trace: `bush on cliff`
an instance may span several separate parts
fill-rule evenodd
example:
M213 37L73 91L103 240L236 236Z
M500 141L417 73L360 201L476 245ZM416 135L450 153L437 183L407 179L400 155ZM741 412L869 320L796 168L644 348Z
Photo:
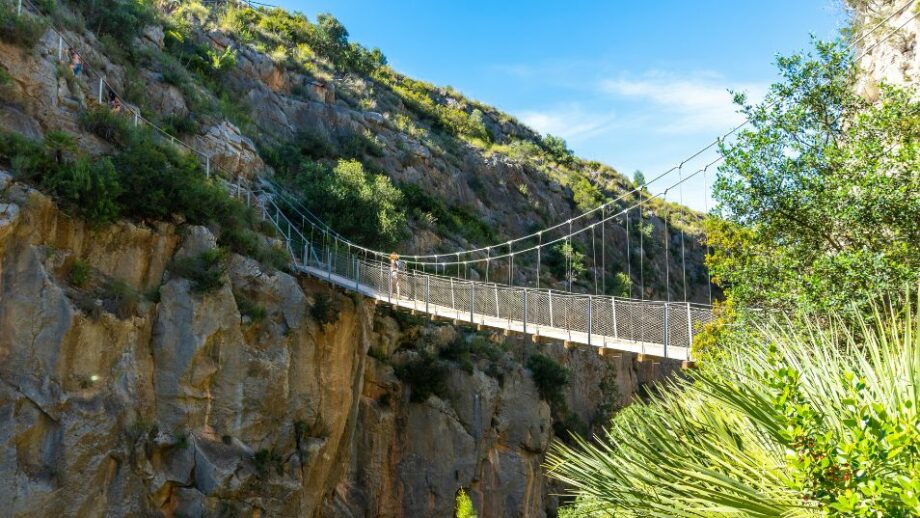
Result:
M410 401L415 402L425 402L432 394L442 398L447 392L446 380L449 373L449 368L446 363L427 353L423 352L395 368L395 373L397 377L411 388Z
M47 29L47 22L42 17L36 17L24 8L22 14L17 14L16 2L12 0L0 0L0 40L27 48L31 48L36 45Z

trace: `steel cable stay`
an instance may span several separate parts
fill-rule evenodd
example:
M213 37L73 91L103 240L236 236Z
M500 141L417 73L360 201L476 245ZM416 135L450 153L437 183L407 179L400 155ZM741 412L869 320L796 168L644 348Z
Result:
M684 301L688 300L688 290L686 272L686 267L685 230L679 229L680 234L681 254L682 269L683 289L683 299ZM683 183L679 183L679 203L683 206L684 199L683 194ZM682 170L679 173L679 178L682 178Z
M666 193L679 185L675 182L669 188L654 195L642 197L639 201L628 207L607 216L604 219L587 226L577 229L573 229L571 232L557 238L547 241L543 241L539 244L528 248L514 251L513 255L519 255L535 251L539 248L545 248L555 244L564 243L572 237L577 236L589 231L593 227L605 222L619 217L634 209L641 211L642 207L659 198L663 198ZM484 257L459 261L471 264L485 262L487 258ZM684 177L683 181L685 182L701 174L703 170L702 168L693 173ZM501 255L495 255L491 256L491 260L507 259L511 253L506 253ZM708 164L709 167L723 160L722 156L716 158ZM412 261L411 264L436 264L432 262ZM443 261L438 264L445 265L454 266L456 262L447 262ZM642 237L640 220L640 237ZM645 245L641 243L640 248ZM640 214L640 218L645 217ZM456 255L452 253L450 255Z

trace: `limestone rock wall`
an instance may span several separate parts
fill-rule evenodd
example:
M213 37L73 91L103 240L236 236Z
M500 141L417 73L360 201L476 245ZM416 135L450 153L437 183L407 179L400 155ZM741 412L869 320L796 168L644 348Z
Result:
M920 6L914 5L902 10L906 2L895 0L847 0L854 12L855 34L856 39L865 36L856 51L858 55L865 53L859 64L863 71L858 86L860 93L871 100L877 99L879 92L879 83L883 82L894 85L916 85L920 77L920 52L917 47L920 42L920 19L917 15ZM895 15L872 33L868 32L893 15ZM897 29L896 34L889 35Z
M605 359L588 349L567 351L559 345L513 341L498 361L499 374L479 360L469 369L451 368L445 396L411 403L411 389L397 378L390 360L366 353L373 348L396 358L412 333L428 333L447 342L459 332L450 325L427 324L409 329L386 311L313 281L263 269L257 262L238 256L229 259L222 288L197 294L189 281L170 272L173 259L197 255L215 246L215 238L207 228L122 223L94 230L60 212L49 198L0 174L0 480L0 497L6 517L153 516L267 516L394 517L451 516L457 489L468 488L483 516L535 517L552 515L556 503L540 466L554 433L550 408L541 398L522 360L537 350L552 357L574 373L564 398L585 423L632 399L641 385L664 374L667 366L636 365L631 355ZM312 311L319 299L337 309L331 322L321 325ZM73 273L76 264L90 265L92 281L78 286ZM264 318L240 313L245 305L264 308Z

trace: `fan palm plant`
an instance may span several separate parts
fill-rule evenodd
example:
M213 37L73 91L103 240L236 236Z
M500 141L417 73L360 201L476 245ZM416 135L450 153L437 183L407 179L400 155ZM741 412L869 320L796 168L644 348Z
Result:
M842 321L798 325L773 319L733 338L733 343L721 344L727 352L684 380L673 380L652 402L633 405L615 417L604 435L591 442L577 437L573 446L557 442L546 459L549 475L568 484L578 503L566 515L694 517L725 516L782 517L837 515L842 516L919 516L920 508L920 421L917 410L920 396L920 319L911 311L914 306L906 299L899 306L879 306L873 315L845 325Z

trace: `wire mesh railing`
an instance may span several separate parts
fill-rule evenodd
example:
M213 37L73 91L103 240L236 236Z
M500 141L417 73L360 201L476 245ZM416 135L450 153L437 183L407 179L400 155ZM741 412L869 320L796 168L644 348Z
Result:
M600 347L642 352L655 356L685 360L690 359L690 349L694 338L713 316L709 306L687 302L646 301L599 295L582 294L539 288L530 288L469 280L398 267L397 263L375 260L325 234L314 222L290 217L269 187L253 192L239 185L226 182L227 188L238 197L250 200L262 216L274 226L290 254L295 269L348 289L402 307L462 322L511 330Z

